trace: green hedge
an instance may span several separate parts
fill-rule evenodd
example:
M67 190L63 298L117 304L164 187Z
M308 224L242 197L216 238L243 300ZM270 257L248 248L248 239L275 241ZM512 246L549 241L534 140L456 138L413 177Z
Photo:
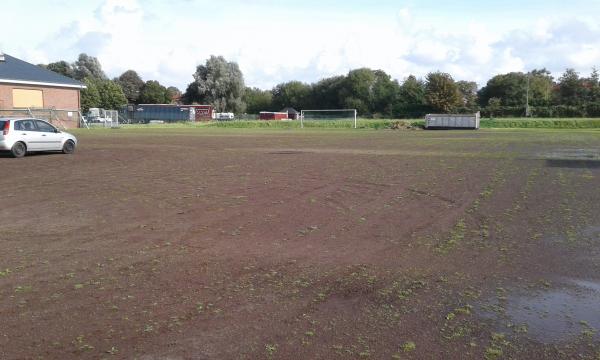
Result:
M544 119L547 118L581 118L600 117L600 102L593 102L582 105L562 105L540 106L530 106L530 113L532 117ZM521 105L522 106L500 106L494 109L487 107L481 108L481 113L482 117L520 117L525 115L526 107Z
M600 128L600 119L572 118L564 119L512 118L488 119L482 118L480 124L481 128L518 128L579 129ZM300 128L300 122L296 121L231 121L227 122L215 122L205 125L210 127L231 128ZM405 128L409 127L416 128L422 128L425 124L425 120L395 120L385 119L375 120L359 119L357 125L359 129L378 129ZM354 125L352 121L308 121L304 123L304 128L328 128L332 129L341 128L352 128Z
M600 128L600 118L482 118L480 124L481 128L520 128L573 129L587 129ZM206 123L188 123L190 122L167 124L157 124L145 125L141 124L127 125L123 125L123 128L141 129L142 128L164 128L168 129L185 128L200 128L204 127L215 128L262 128L285 129L296 129L300 128L300 121L217 121ZM357 124L359 129L391 129L424 128L425 120L402 120L380 119L376 120L364 119L359 119ZM353 121L327 120L321 121L305 121L304 128L341 129L351 129L354 125Z
M301 126L300 121L226 121L212 122L205 125L209 127L226 128L300 128ZM318 121L304 121L304 128L353 128L355 123L351 120L320 120ZM360 129L381 129L390 128L392 123L396 120L375 120L359 119L356 126Z
M582 118L572 119L547 119L525 118L507 118L503 119L481 119L480 124L481 128L544 128L567 129L579 129L600 128L600 119L586 119Z

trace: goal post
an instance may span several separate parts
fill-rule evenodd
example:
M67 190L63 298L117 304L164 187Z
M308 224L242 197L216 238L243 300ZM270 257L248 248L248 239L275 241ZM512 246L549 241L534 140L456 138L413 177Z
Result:
M321 110L301 110L300 114L301 128L304 128L304 121L323 121L352 120L353 122L353 126L356 130L357 126L357 109L323 109Z

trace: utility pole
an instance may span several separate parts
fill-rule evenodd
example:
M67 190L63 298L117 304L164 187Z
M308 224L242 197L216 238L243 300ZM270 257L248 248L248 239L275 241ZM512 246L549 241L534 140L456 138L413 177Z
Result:
M526 117L530 117L529 98L530 80L530 72L528 72L527 74L527 78L526 97L526 104L525 115Z

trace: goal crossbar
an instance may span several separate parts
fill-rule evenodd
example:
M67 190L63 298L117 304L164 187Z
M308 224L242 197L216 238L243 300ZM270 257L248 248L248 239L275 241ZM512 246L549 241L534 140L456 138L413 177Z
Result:
M304 126L304 115L305 113L316 112L351 112L353 115L354 127L356 130L357 126L357 110L355 109L323 109L321 110L301 110L300 116L301 124L301 128L305 127Z

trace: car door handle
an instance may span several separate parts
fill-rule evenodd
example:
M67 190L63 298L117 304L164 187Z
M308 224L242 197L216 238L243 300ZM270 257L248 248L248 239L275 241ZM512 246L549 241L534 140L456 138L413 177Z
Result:
M26 133L22 133L23 136L24 134L24 136L28 134Z
M48 135L44 134L41 136L45 137Z

